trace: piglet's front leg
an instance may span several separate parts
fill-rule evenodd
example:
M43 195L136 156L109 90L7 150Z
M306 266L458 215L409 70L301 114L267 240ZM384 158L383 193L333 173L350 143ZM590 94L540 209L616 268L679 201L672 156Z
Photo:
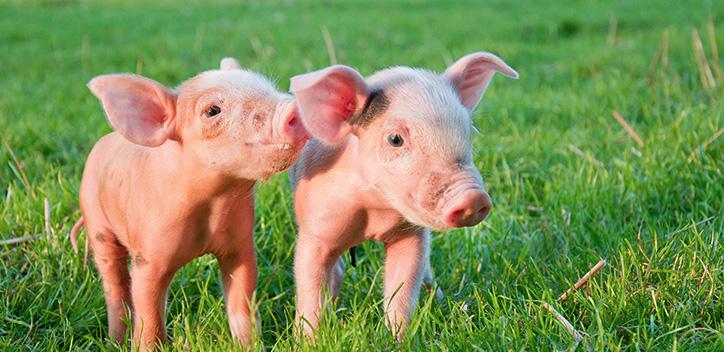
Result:
M252 298L256 287L258 274L254 246L250 243L238 252L232 252L217 256L218 261L221 269L227 313L232 336L244 344L249 345L254 337L260 332L259 319L252 306ZM255 313L254 322L251 318L251 313Z
M426 229L398 235L391 241L385 243L386 251L384 286L385 307L387 318L387 324L396 335L399 341L402 338L413 311L416 306L422 281L423 275L428 266L429 256L430 234Z
M165 308L166 292L177 268L169 269L166 265L153 261L148 261L139 253L134 259L134 266L131 272L131 290L134 307L134 345L142 351L154 349L161 342L165 342L167 338L165 327Z
M323 305L323 291L328 289L327 284L329 280L330 273L338 258L322 244L310 238L306 238L300 233L295 253L295 277L297 293L297 324L301 326L305 335L314 338L314 331L318 325L319 314Z

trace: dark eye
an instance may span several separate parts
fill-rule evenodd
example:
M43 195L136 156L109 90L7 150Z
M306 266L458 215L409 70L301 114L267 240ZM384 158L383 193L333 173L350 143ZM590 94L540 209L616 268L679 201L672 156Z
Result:
M219 114L221 112L221 108L215 105L213 105L206 110L204 114L207 117L212 117Z
M402 137L398 134L391 134L387 136L387 140L390 145L394 147L401 147L404 143L404 141Z

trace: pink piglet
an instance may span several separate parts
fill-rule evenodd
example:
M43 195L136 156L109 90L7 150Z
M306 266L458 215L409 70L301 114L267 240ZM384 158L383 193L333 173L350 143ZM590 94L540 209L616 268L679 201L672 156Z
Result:
M80 203L83 216L74 230L85 225L97 268L102 278L107 309L109 336L121 342L126 330L127 309L132 312L134 345L144 350L166 340L165 323L165 305L167 289L176 271L191 260L206 253L215 254L221 270L228 319L233 337L247 344L256 332L250 301L256 287L257 267L252 235L254 224L254 187L256 180L265 179L288 168L296 159L309 137L298 117L297 103L293 96L278 91L272 83L261 75L242 69L236 60L228 58L221 60L220 69L203 72L180 85L177 89L170 89L148 78L130 74L100 75L89 82L88 87L100 101L110 123L115 130L98 141L88 156L80 188Z
M380 71L365 80L354 70L345 66L336 66L292 78L291 89L298 101L302 123L315 137L305 146L299 159L289 172L295 187L294 205L299 231L295 259L298 320L308 335L313 335L323 301L322 288L329 288L333 298L337 296L346 267L339 256L349 249L367 240L379 241L385 244L384 298L388 325L401 339L414 309L422 282L432 287L433 281L429 260L430 229L441 230L476 225L486 217L492 206L480 174L473 163L471 141L473 129L471 114L497 71L515 79L519 75L498 57L489 53L477 52L461 58L441 74L422 69L396 67Z

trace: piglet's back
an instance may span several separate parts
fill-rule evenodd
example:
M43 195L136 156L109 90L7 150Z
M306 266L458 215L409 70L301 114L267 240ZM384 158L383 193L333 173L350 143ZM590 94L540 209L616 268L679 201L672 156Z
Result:
M304 178L312 178L317 174L329 170L335 164L342 152L347 140L335 145L328 144L316 138L312 138L304 147L299 158L295 164L289 169L288 174L292 190L295 190L300 180Z
M137 145L130 142L117 132L112 132L102 137L93 147L86 162L80 189L80 201L82 209L101 209L102 197L107 196L109 191L113 191L115 203L121 201L129 194L125 190L117 188L130 184L126 180L129 174L138 169L138 163L150 148ZM95 217L99 220L106 221L104 214L87 214Z

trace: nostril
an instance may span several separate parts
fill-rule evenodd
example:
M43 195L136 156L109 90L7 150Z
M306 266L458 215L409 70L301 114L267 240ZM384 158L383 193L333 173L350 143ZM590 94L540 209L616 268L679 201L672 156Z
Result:
M459 222L465 215L465 213L466 209L458 209L460 210L456 210L451 213L450 218L452 220L455 222Z
M448 223L456 227L463 226L468 226L472 223L477 223L476 218L478 218L476 208L470 207L463 207L449 213L447 220Z
M492 203L489 196L486 192L483 192L482 195L480 208L478 212L481 218L481 221L485 219L489 213L492 207Z
M296 115L294 115L290 120L289 118L288 125L291 126L296 126L298 122Z
M489 205L484 205L479 209L478 214L481 220L481 221L485 219L489 213L491 209L491 206Z
M294 114L285 121L284 129L284 133L289 137L295 140L302 140L308 138L308 134L302 124L300 119L298 118L297 114Z
M451 226L454 227L458 227L464 215L465 209L458 209L450 212L449 212L445 218L446 223Z

